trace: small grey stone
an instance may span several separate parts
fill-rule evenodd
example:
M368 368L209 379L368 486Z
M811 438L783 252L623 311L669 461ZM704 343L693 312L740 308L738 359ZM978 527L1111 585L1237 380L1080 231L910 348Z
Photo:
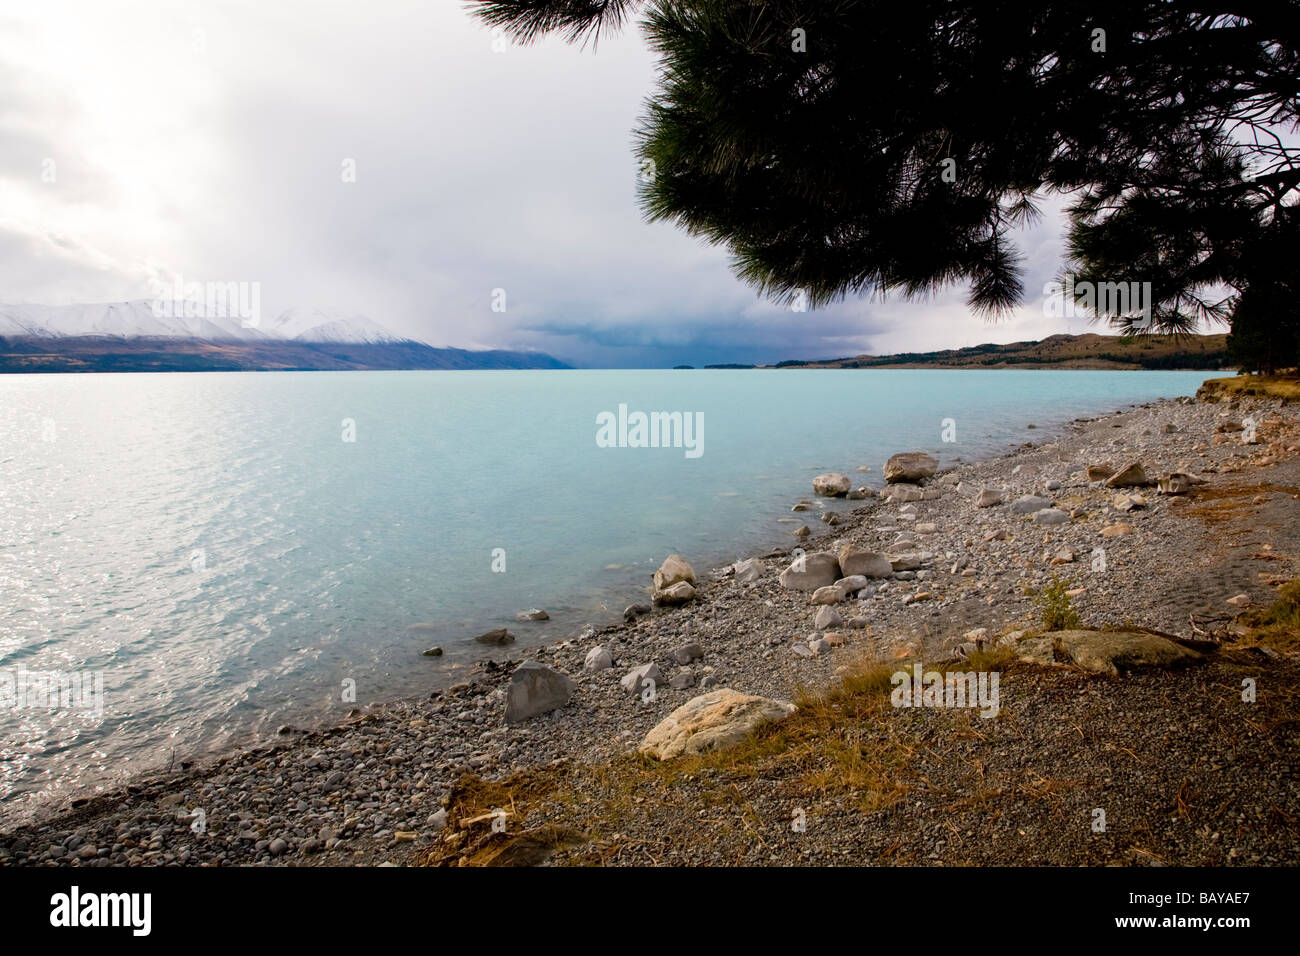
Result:
M584 669L588 671L598 672L612 667L613 662L612 657L608 650L600 646L595 646L587 654L584 661Z
M833 629L839 626L843 623L843 616L835 607L829 606L821 606L817 612L815 618L814 625L818 630L823 631Z
M663 675L657 664L652 662L632 669L621 679L620 684L628 694L634 696L639 695L646 686L657 685L663 682Z
M1035 523L1047 525L1054 525L1066 523L1070 520L1069 514L1058 509L1052 508L1046 508L1033 513L1032 519Z
M696 660L704 658L704 649L697 643L691 643L675 649L671 654L677 663L681 665L686 665Z
M1031 514L1049 507L1053 504L1049 499L1033 495L1025 495L1012 502L1008 509L1015 514Z
M506 692L507 702L505 717L506 723L516 723L560 707L567 703L576 687L573 681L566 675L533 661L524 661L514 672Z

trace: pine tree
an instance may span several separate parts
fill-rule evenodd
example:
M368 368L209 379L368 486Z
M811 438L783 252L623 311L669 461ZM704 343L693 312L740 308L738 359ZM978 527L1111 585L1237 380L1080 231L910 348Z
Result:
M643 212L729 249L738 275L775 300L824 304L849 295L894 292L916 297L964 281L973 311L996 316L1025 301L1023 258L1013 239L1014 228L1037 217L1045 194L1070 196L1068 258L1062 269L1088 282L1150 283L1154 299L1148 316L1104 307L1100 315L1123 331L1186 332L1207 324L1231 322L1235 356L1248 369L1294 366L1297 360L1296 262L1300 262L1300 148L1292 144L1300 117L1300 6L1292 2L1193 2L1186 0L634 0L473 0L480 18L526 43L554 33L571 42L592 42L637 20L660 61L659 81L636 132Z

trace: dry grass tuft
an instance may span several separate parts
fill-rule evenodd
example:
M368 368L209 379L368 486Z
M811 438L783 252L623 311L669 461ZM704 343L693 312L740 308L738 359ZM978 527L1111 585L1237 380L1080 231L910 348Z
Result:
M1267 607L1247 612L1238 620L1249 629L1242 639L1243 644L1265 645L1287 653L1300 652L1300 579L1288 582L1279 588L1277 599Z

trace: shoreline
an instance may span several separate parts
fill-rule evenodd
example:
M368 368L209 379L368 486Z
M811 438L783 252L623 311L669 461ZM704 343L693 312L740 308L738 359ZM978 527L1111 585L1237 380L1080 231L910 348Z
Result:
M262 719L227 734L219 741L199 742L183 755L174 751L170 762L143 763L116 776L91 778L84 786L51 794L43 790L9 811L14 817L13 828L31 826L125 791L129 787L166 776L176 766L193 773L240 754L283 743L283 737L266 729L278 725L292 728L292 734L319 733L345 725L349 718L323 713L320 704L295 710L277 710L273 719ZM471 678L486 666L515 663L532 652L558 643L541 632L555 629L555 622L542 625L518 621L508 607L502 607L494 614L465 624L459 630L465 634L505 628L518 632L519 641L496 649L467 642L465 648L448 656L428 672L420 689L394 689L363 705L363 710L380 710L397 704L412 703ZM603 611L580 614L582 620L563 624L568 640L581 640L584 633L600 634L623 623L623 608L648 602L652 588L625 583L605 585L587 596L587 604L604 604ZM1049 415L1044 426L1027 422L1027 429L1035 431L1038 442L1015 441L1009 434L1005 442L967 457L959 455L940 465L940 475L961 466L991 463L1064 436L1076 424L1126 412L1124 408L1056 421ZM749 549L766 559L781 553L795 523L788 512L771 516L772 530L749 534L749 542L738 542L735 547L715 548L703 562L711 575L725 570ZM817 498L817 508L846 516L871 505L870 501L847 502L844 498ZM880 463L874 463L867 474L852 473L853 483L868 482L871 488L882 484ZM557 604L568 610L576 598L568 593L547 606L553 609ZM405 629L414 649L420 642L416 624ZM426 658L415 651L408 665L418 667ZM0 803L0 836L5 832L5 807ZM1153 403L1127 403L1128 412ZM658 559L646 567L643 578L648 580Z
M332 863L407 858L436 839L438 809L464 771L501 777L569 759L602 760L627 752L668 712L711 686L786 698L800 685L829 683L846 648L804 659L788 649L814 629L807 597L775 586L775 556L801 545L767 551L762 580L742 587L731 582L724 567L701 576L697 601L531 649L530 658L572 675L579 689L567 706L518 725L502 725L503 688L516 661L479 660L472 678L426 699L398 699L371 706L346 722L222 755L175 774L148 774L111 793L84 799L0 834L0 863L16 863L14 843L48 840L50 849L23 857L24 862L69 862L83 845L96 848L78 865L120 862ZM1058 567L1037 560L1042 532L1064 539L1081 530L1072 526L1016 534L998 557L979 558L977 539L961 542L964 531L946 527L929 534L939 558L918 578L893 580L856 608L868 622L849 642L885 655L911 645L920 654L945 653L964 632L979 626L1000 630L1026 617L1028 601L998 579L1027 564L1019 578L1042 583L1049 569L1079 572L1075 558ZM1210 444L1204 426L1216 423L1225 407L1176 398L1060 425L1045 441L946 469L927 482L943 496L918 503L929 523L970 513L996 525L1005 506L974 512L959 485L998 483L1010 498L1059 481L1052 497L1085 497L1090 485L1072 480L1085 450L1114 446L1107 429L1124 429L1125 443L1113 451L1117 458L1155 456L1162 445L1173 458L1159 463L1163 470L1183 469L1183 458L1209 465L1197 472L1212 477L1238 447ZM1086 590L1078 603L1091 624L1117 623L1136 610L1148 627L1186 631L1185 604L1144 594L1145 607L1115 598L1103 583ZM817 533L804 545L810 552L837 539L880 545L881 533L870 526L879 515L894 529L896 508L873 499L855 503L835 528L809 520ZM649 661L690 679L663 688L662 700L646 708L620 690L618 680L629 668ZM278 798L278 813L244 811L247 793L285 779L300 799ZM1159 544L1145 524L1170 518L1180 506L1151 492L1132 543ZM582 670L583 657L597 641L609 651L618 665L595 674ZM206 807L209 831L203 839L191 836L179 812ZM690 641L705 648L704 661L676 668L671 650ZM943 570L959 553L974 559L975 573L965 576ZM1294 425L1294 417L1272 402L1245 402L1235 408L1257 407ZM107 828L122 839L77 839L76 831ZM142 849L130 830L160 833ZM1114 576L1130 578L1134 571L1120 563ZM395 843L394 833L419 835ZM1177 563L1159 573L1179 574Z
M394 638L411 644L402 665L409 672L361 706L378 707L421 699L431 691L447 689L469 677L488 660L515 660L557 640L547 634L557 632L574 639L587 628L599 630L620 623L624 607L649 600L649 590L644 584L661 558L652 558L642 570L620 569L617 581L536 601L550 610L554 619L544 624L517 621L512 607L500 606L492 614L461 622L457 630L462 646L456 647L447 633L426 639L414 624L393 624ZM66 787L56 783L51 791L35 791L7 806L0 804L0 827L28 825L158 775L170 765L199 769L231 755L277 742L276 727L288 726L297 731L321 731L340 724L351 707L338 705L336 693L332 704L306 703L289 709L278 703L242 724L233 725L219 737L176 747L169 762L170 746L142 760L131 754L131 764L116 773L91 775ZM1010 428L1000 443L942 460L942 468L993 461L1022 450L1029 436L1038 444L1061 437L1077 422L1124 410L1111 405L1083 410L1081 417L1047 416L1025 430L1027 419ZM711 544L705 556L692 552L696 565L721 567L750 553L771 554L789 540L791 514L771 510L769 501L750 510L760 512L765 530L748 529L741 538L721 546ZM475 644L467 636L508 627L519 640L498 649ZM860 459L871 463L870 474L853 474L854 483L882 484L879 465L890 452L884 449L875 457ZM794 489L793 482L816 472L819 466L803 466L805 471L791 470L790 502L806 491ZM842 499L820 499L824 508L846 512L865 502L846 502ZM441 645L446 655L432 661L420 654L431 643ZM842 448L821 454L822 461L844 461ZM598 562L587 571L592 579L602 573Z

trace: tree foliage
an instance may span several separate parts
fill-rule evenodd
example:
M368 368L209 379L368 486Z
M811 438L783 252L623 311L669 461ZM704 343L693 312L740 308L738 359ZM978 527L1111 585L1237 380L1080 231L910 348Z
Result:
M1151 282L1150 331L1185 332L1207 323L1232 321L1237 357L1250 367L1296 365L1296 264L1300 259L1300 148L1292 144L1300 115L1300 6L1292 2L1166 0L579 0L473 0L481 19L528 43L550 33L583 41L636 19L660 62L658 83L634 136L646 176L639 195L646 215L730 248L737 274L773 299L823 304L850 295L896 291L912 297L964 282L974 311L996 316L1026 300L1024 259L1014 240L1015 228L1036 218L1044 196L1056 191L1070 198L1067 271L1086 282ZM1146 327L1132 309L1105 317L1128 332Z

